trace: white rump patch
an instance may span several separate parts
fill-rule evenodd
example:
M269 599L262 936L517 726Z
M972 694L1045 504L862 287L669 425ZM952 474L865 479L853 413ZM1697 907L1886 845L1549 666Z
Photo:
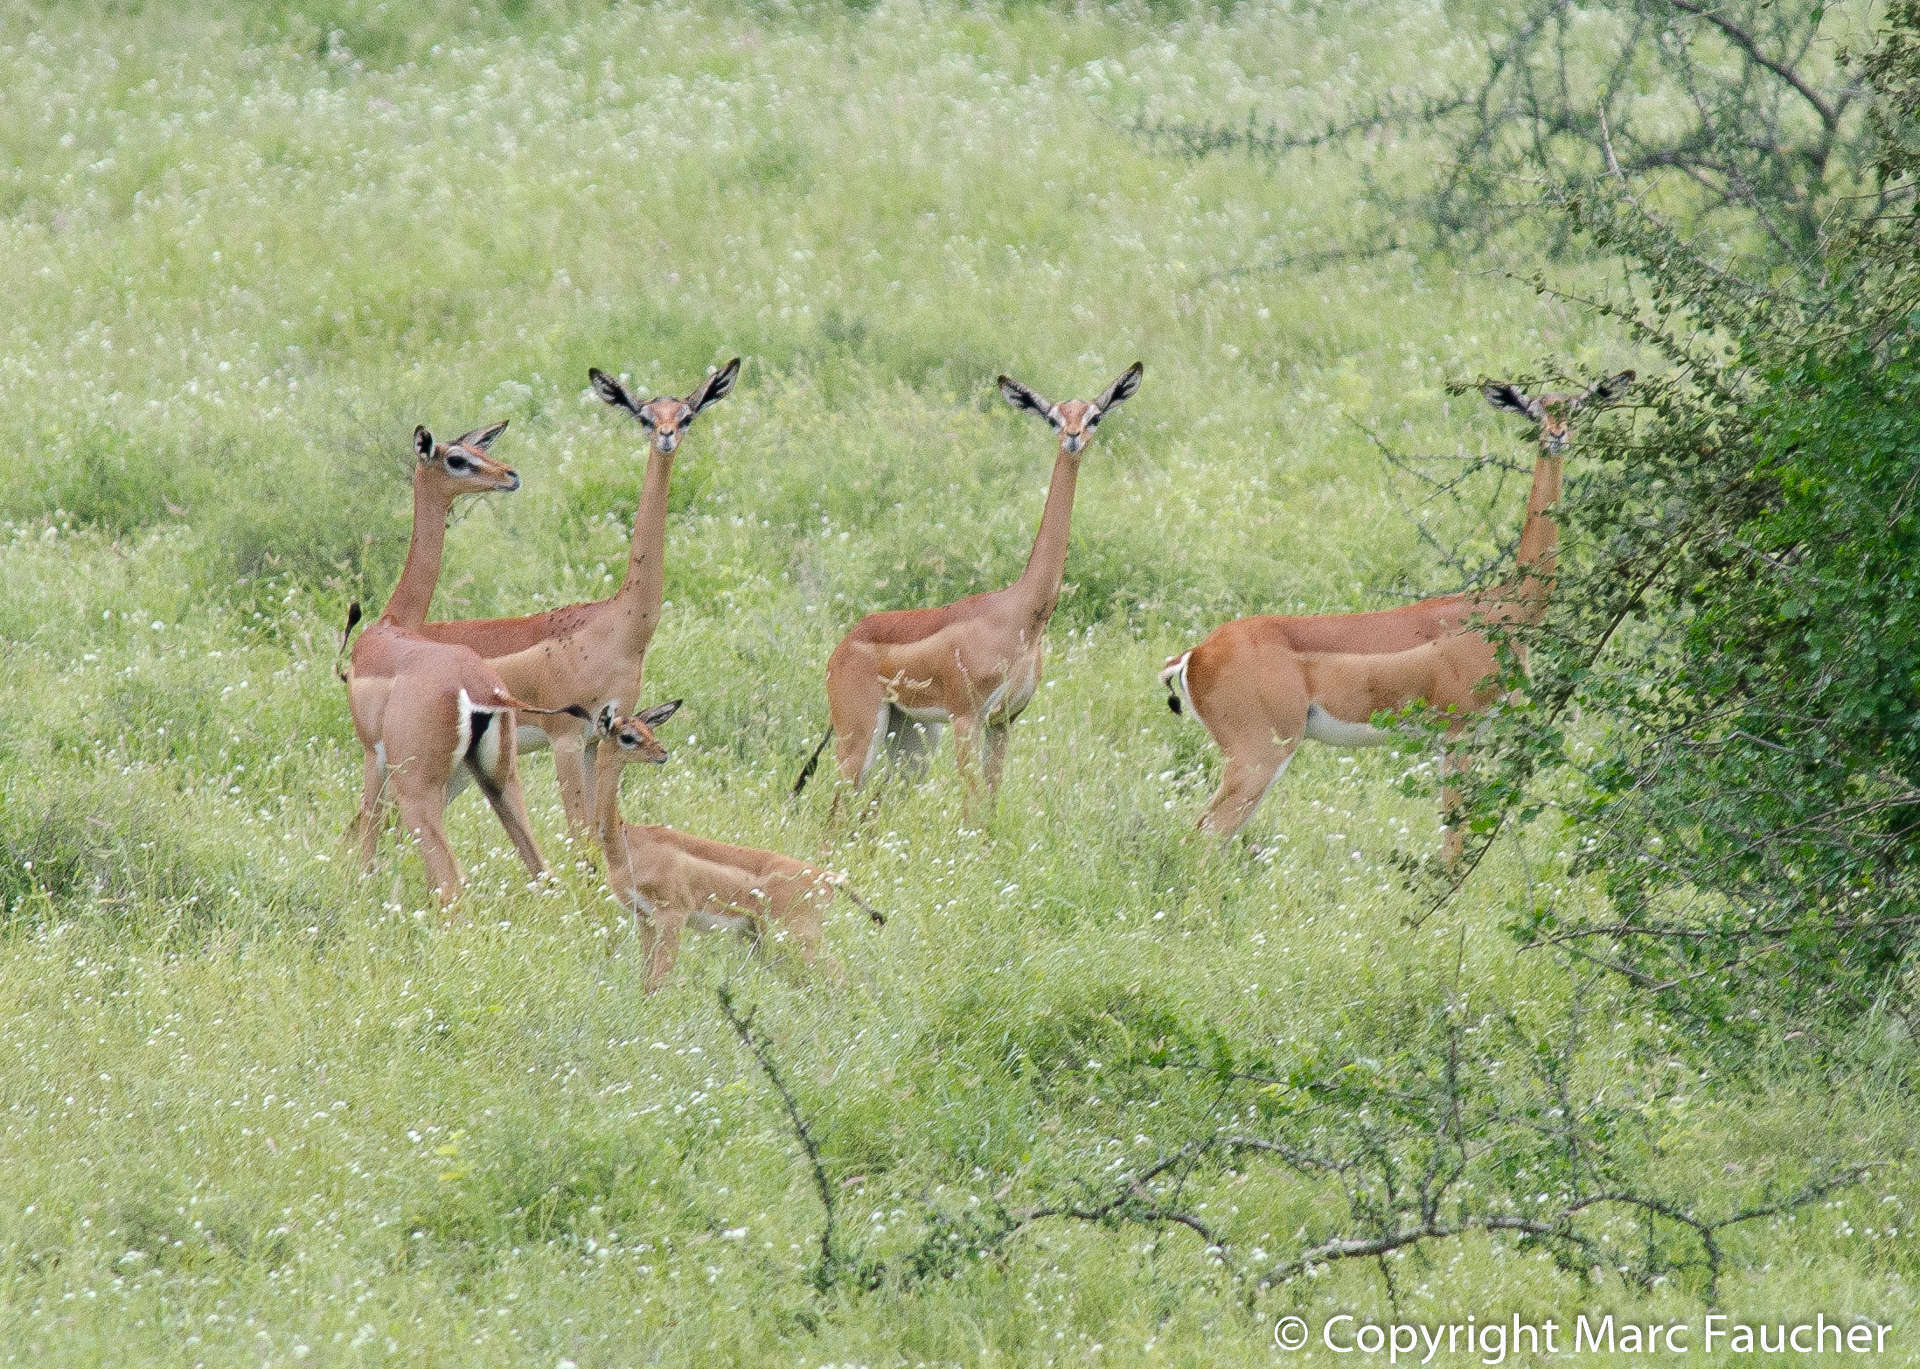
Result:
M458 693L456 715L456 739L453 753L457 767L458 763L464 760L471 741L471 715L474 710L473 702L465 689L461 688Z
M492 714L492 719L479 740L474 761L490 779L496 777L500 763L503 731L513 725L510 710L480 710Z
M1199 716L1189 693L1187 675L1191 653L1190 649L1172 660L1159 674L1159 682L1171 693L1176 693L1184 706L1184 712L1191 714L1198 722Z
M1397 739L1393 732L1375 727L1369 723L1353 723L1338 719L1315 703L1309 705L1304 727L1304 736L1324 744L1345 747L1359 747L1383 744Z

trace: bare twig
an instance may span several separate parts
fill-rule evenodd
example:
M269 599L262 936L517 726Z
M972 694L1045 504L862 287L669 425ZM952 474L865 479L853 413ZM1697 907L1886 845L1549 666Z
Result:
M841 1268L841 1260L834 1244L836 1209L834 1189L828 1177L813 1132L772 1057L768 1042L753 1026L754 1009L743 1015L736 1008L730 987L722 986L716 991L721 1011L736 1034L748 1049L782 1101L792 1129L808 1161L823 1210L819 1260L812 1280L817 1290L824 1291L832 1285Z

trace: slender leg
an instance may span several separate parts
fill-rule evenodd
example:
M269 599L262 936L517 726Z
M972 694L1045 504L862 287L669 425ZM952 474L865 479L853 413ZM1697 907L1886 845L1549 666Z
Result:
M518 728L514 714L503 712L494 716L492 730L483 736L483 744L468 756L463 768L472 774L529 871L537 877L545 872L545 862L533 835L517 770Z
M687 916L684 911L674 912L657 912L646 917L651 934L647 948L647 967L643 990L649 994L655 992L668 976L677 960L679 945Z
M1271 744L1255 749L1252 755L1228 757L1219 786L1203 811L1198 824L1202 831L1229 840L1241 830L1271 786L1290 762L1299 742L1294 741L1283 744Z
M515 846L517 852L531 874L537 877L546 871L544 859L532 834L530 820L526 810L523 792L516 768L509 771L504 783L496 789L490 786L483 789L489 802Z
M986 731L984 755L984 773L987 788L990 794L996 794L1001 780L1010 733L1011 720L987 725Z
M566 730L554 725L548 729L553 751L556 778L569 830L576 834L590 832L592 827L591 796L592 792L587 774L584 735L579 729ZM550 724L565 720L543 719Z
M363 769L363 800L357 816L355 829L358 841L360 868L363 874L370 872L374 863L379 830L385 816L387 806L386 785L386 769L375 750L368 750Z
M397 798L403 823L419 842L432 884L443 904L451 903L460 894L461 878L457 863L447 839L443 822L444 786L436 787L403 781Z
M971 825L975 813L980 805L980 776L976 758L976 744L980 728L980 721L974 714L957 712L952 715L955 760L963 785L963 821Z
M650 912L641 903L629 903L627 896L616 889L616 897L631 911L642 964L650 964L657 933Z
M1451 778L1468 770L1468 761L1461 753L1449 751L1442 747L1438 762L1442 785L1440 803L1442 826L1442 851L1443 861L1450 871L1457 869L1462 859L1464 844L1459 824L1462 805L1461 793Z

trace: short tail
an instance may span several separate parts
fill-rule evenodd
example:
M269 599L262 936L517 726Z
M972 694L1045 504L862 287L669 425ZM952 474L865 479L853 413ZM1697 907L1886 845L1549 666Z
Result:
M516 698L502 690L496 697L499 704L516 712L540 715L554 715L565 714L587 722L592 722L592 714L582 706L572 705L556 708L536 707Z
M830 874L827 879L839 893L850 900L858 907L867 913L876 925L885 926L887 918L881 912L868 903L848 886L843 875Z
M821 756L833 734L833 728L831 722L825 733L804 765L790 791L792 796L798 796L802 791L816 770Z
M1192 649L1170 658L1159 675L1160 684L1167 690L1167 703L1170 710L1177 715L1183 714L1183 700L1187 709L1191 709L1192 703L1188 688L1187 672Z
M336 651L335 672L338 678L344 682L347 678L347 672L340 664L340 658L345 654L352 634L362 617L362 607L357 600L351 602Z

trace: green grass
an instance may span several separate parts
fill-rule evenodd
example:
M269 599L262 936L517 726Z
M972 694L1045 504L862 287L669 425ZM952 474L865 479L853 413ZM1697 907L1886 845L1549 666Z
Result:
M1337 1050L1387 1040L1450 993L1548 1022L1573 998L1573 975L1501 930L1530 900L1594 898L1564 873L1573 835L1546 820L1505 840L1463 897L1418 930L1391 856L1433 849L1433 804L1395 784L1418 756L1309 750L1254 820L1264 854L1212 857L1188 835L1217 758L1152 685L1160 659L1236 613L1380 606L1447 583L1364 430L1418 452L1525 455L1521 433L1443 381L1511 370L1645 364L1599 327L1487 262L1405 257L1307 272L1233 268L1340 243L1366 194L1340 153L1279 169L1161 157L1124 132L1135 116L1312 119L1473 57L1476 32L1444 6L1129 8L398 6L355 2L178 12L156 5L0 9L0 435L9 474L0 501L0 1360L51 1364L1266 1363L1274 1316L1701 1315L1700 1287L1581 1280L1508 1243L1474 1240L1395 1260L1396 1314L1375 1265L1339 1267L1246 1309L1189 1235L1049 1225L948 1281L815 1294L816 1198L778 1102L715 1008L721 983L753 1004L818 1131L852 1242L877 1258L909 1248L928 1216L1003 1185L1021 1203L1158 1140L1154 1096L1088 1071L1165 1017L1249 1043ZM692 941L668 990L645 999L635 947L584 852L568 850L548 761L526 763L532 811L557 878L532 890L481 803L463 797L450 822L471 886L457 922L434 917L410 852L353 881L341 842L360 774L332 652L347 600L383 601L406 543L408 433L512 419L499 447L527 487L471 506L451 530L440 614L515 612L607 593L620 571L643 461L636 432L584 393L589 363L628 373L642 392L680 391L736 351L746 372L681 447L648 697L686 696L667 767L628 776L628 816L835 861L892 921L836 914L828 937L850 980L834 990L712 937ZM1051 460L1051 435L994 398L1001 369L1055 398L1090 395L1138 356L1147 379L1087 457L1045 687L1018 728L997 816L964 832L949 754L860 831L829 828L825 785L791 805L784 790L825 720L820 672L834 640L868 609L939 602L1011 580L1027 552ZM1745 1091L1709 1088L1627 996L1606 988L1579 1069L1620 1094L1661 1097L1663 1172L1708 1203L1814 1158L1879 1159L1906 1145L1911 1052L1896 1040L1850 1078L1809 1081L1785 1052ZM1896 1317L1915 1303L1914 1170L1898 1162L1822 1207L1734 1236L1721 1304L1746 1314ZM1320 1184L1214 1175L1195 1187L1239 1249L1285 1254L1336 1229L1337 1194ZM1523 493L1509 484L1489 524L1443 515L1437 532L1485 551L1514 534Z

